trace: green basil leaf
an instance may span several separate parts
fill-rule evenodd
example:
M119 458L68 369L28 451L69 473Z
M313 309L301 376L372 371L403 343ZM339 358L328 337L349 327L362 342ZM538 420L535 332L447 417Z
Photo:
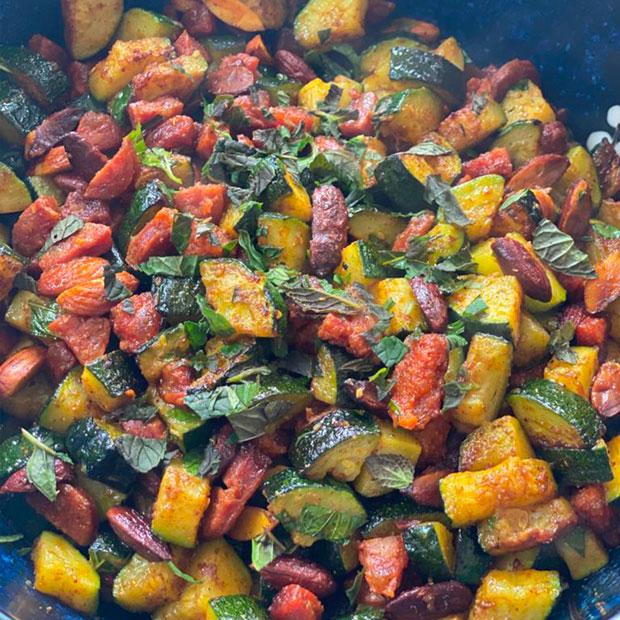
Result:
M447 147L428 140L416 144L408 150L408 153L420 156L441 156L454 153L454 149L451 147Z
M355 607L364 579L365 572L363 568L357 572L355 577L350 586L345 589L345 594L350 604L351 608Z
M446 382L444 386L444 398L442 411L446 411L460 405L468 391L471 389L471 385L458 381Z
M474 319L487 310L488 306L482 297L478 296L464 309L463 313L463 317L467 319Z
M295 521L295 529L301 533L316 538L337 541L347 541L353 532L366 521L358 515L352 515L335 511L330 508L318 505L306 504L302 509L299 517Z
M134 146L137 155L143 165L160 169L174 182L181 185L183 180L176 176L173 171L176 161L172 153L160 147L150 148L146 145L141 125L139 122L136 127L127 136Z
M446 336L451 349L461 348L467 346L468 342L463 336L465 332L465 325L463 321L459 320L447 325Z
M117 279L117 275L113 268L109 265L104 266L104 294L107 300L111 302L118 302L128 298L132 295L131 291L123 285L121 281Z
M322 316L334 312L340 314L351 315L359 313L365 309L365 304L355 299L342 290L332 287L327 281L312 279L307 276L302 276L297 279L282 286L281 290L285 297L299 306L306 313Z
M615 240L620 239L620 230L614 226L604 222L595 220L591 220L591 225L593 230L597 235L602 237L606 239Z
M0 535L0 544L6 544L16 542L24 538L23 534L12 534L10 535Z
M427 203L437 206L446 222L460 227L464 227L472 223L463 211L450 186L437 175L430 175L426 181L426 186L424 198Z
M72 214L64 218L55 225L50 233L50 234L38 254L39 256L45 253L49 248L63 240L68 238L80 230L84 227L84 221L77 216Z
M127 120L127 107L133 95L133 88L131 84L128 84L111 99L108 105L108 110L110 114L118 124L125 125Z
M365 464L369 472L375 481L385 487L392 489L402 490L411 487L414 476L414 464L408 459L401 455L393 454L375 454L367 458Z
M200 580L197 580L190 575L182 571L176 565L171 559L167 563L168 566L173 573L173 574L187 582L191 584L196 584L200 583Z
M591 279L597 278L596 274L587 255L576 247L575 242L571 236L561 231L550 220L542 219L534 232L532 246L537 255L552 269L568 275Z
M150 257L146 262L139 265L137 269L149 276L156 275L164 275L182 277L191 277L196 275L198 266L200 259L198 256L166 256L162 257Z
M269 531L252 539L251 544L251 562L254 569L258 572L273 561L277 557L286 551L286 547Z
M548 352L560 360L574 365L578 360L577 354L571 349L570 344L574 337L576 325L571 321L565 321L550 331L550 337L548 345Z
M185 213L179 213L175 216L173 225L171 239L174 246L179 253L182 254L188 246L191 235L193 218L189 215Z
M107 417L113 420L118 421L138 420L148 422L156 416L158 412L156 407L145 402L136 401L131 403L126 406L111 412Z
M116 440L115 444L120 453L132 468L140 473L147 473L159 465L163 460L166 450L166 440L137 437L132 435L126 434Z
M36 489L44 495L49 501L54 502L58 492L57 488L54 457L45 450L35 446L26 466L27 479L34 485Z
M197 322L193 321L185 321L183 324L188 338L193 349L196 350L201 348L206 344L209 333L209 324L205 321L201 321Z
M378 344L374 345L372 349L386 367L390 368L400 362L407 352L407 347L395 336L388 336L381 339Z
M211 308L203 295L198 295L196 298L202 314L207 322L211 331L215 335L225 337L231 336L235 334L235 330L226 318Z
M54 302L48 303L42 303L36 300L31 300L29 306L31 311L30 330L32 334L38 337L45 338L57 339L57 336L49 330L49 324L59 317L61 313L60 306Z
M249 234L246 230L241 230L239 233L239 246L244 250L248 266L255 271L266 271L266 267L264 258L260 251L255 247Z

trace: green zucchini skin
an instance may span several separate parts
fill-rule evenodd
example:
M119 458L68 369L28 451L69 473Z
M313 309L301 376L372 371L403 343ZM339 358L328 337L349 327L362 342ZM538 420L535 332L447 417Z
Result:
M59 68L57 64L46 60L37 54L24 47L16 47L5 45L0 45L0 67L11 74L17 83L32 97L41 105L45 107L50 107L69 90L70 84L67 75Z
M603 435L605 428L596 411L588 401L558 384L546 379L539 379L528 382L523 388L513 391L507 399L516 416L522 423L532 442L535 446L544 448L567 447L592 448ZM563 421L563 424L570 426L581 442L582 446L562 445L563 438L560 428L553 428L546 432L536 430L536 436L533 436L527 422L527 416L521 412L520 405L522 401L527 401L550 412Z
M300 82L293 80L287 77L285 79L280 73L274 76L266 75L259 78L256 83L256 87L269 93L272 105L280 105L279 96L286 95L292 100L295 100L302 86Z
M89 559L98 572L104 574L116 574L124 565L128 563L134 552L126 545L109 529L102 529L94 541L89 548Z
M416 48L408 47L396 47L392 49L390 65L390 79L395 80L412 80L421 82L425 85L434 90L451 105L455 106L464 100L465 94L465 79L464 72L439 55Z
M65 439L66 448L72 459L81 464L88 477L102 482L122 491L128 491L136 478L136 473L128 464L118 451L109 433L95 422L93 418L84 418L71 425Z
M455 531L455 579L465 584L473 586L477 586L491 565L491 557L483 551L478 542L476 528L462 528Z
M125 395L128 390L136 390L137 386L137 382L130 358L121 351L117 350L109 353L86 365L86 367L98 380L103 386L108 394L112 397L119 397Z
M213 599L209 602L217 620L268 620L268 615L262 606L252 597L240 594L224 596Z
M46 119L43 111L26 93L23 89L0 75L0 138L11 144L23 144L26 135L40 125Z
M394 211L407 214L422 210L427 206L423 200L425 186L408 171L397 154L393 154L381 161L375 170L374 174L377 181L377 189L384 193L389 200Z
M319 540L310 549L311 556L317 563L321 564L329 570L337 578L343 578L354 570L359 565L357 554L357 550L354 541L350 541L342 543L324 540Z
M0 443L0 483L3 482L12 474L19 469L25 466L32 452L33 448L32 444L20 434L16 434L9 437ZM29 429L30 433L39 440L43 440L55 450L62 452L64 448L62 440L57 434L37 426Z
M449 566L447 565L438 540L435 529L432 523L421 523L408 528L403 534L405 548L413 565L415 566L418 573L435 581L443 581L451 579L453 576Z
M336 409L305 429L296 439L290 453L291 462L297 471L314 479L316 469L320 469L322 460L327 459L339 461L356 458L355 451L355 445L360 439L366 444L378 443L379 429L373 418L364 412L342 409ZM368 454L364 453L361 457L360 468Z
M550 463L561 483L577 486L607 482L613 479L613 475L607 450L604 441L600 440L590 449L557 448L553 449L538 449L539 456L544 460Z
M218 35L214 36L210 36L203 40L203 44L206 48L213 63L217 62L226 56L243 52L246 44L243 38L232 35Z
M196 296L204 293L204 289L199 281L191 278L183 278L159 276L154 276L152 283L152 291L155 296L156 309L166 318L168 323L175 325L184 321L198 321L201 317L200 309L196 300Z

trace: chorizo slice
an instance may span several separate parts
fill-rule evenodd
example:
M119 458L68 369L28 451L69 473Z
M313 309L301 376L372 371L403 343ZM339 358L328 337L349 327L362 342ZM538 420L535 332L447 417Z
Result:
M80 363L84 365L92 362L104 354L108 345L111 332L110 321L106 318L85 318L69 314L63 314L49 324L49 330L58 336L64 341Z
M514 192L523 189L544 188L553 186L562 176L569 166L570 162L565 156L556 154L545 154L533 158L527 163L517 170L506 186L506 192Z
M25 154L28 159L32 159L44 155L47 151L61 142L68 133L75 130L81 118L84 114L84 111L76 108L66 108L51 115L36 128L32 142L27 145Z
M151 101L142 100L128 104L127 112L132 125L134 127L139 124L143 125L158 118L163 119L167 119L179 115L183 112L184 104L180 99L169 96L164 96Z
M576 239L583 237L588 232L589 226L589 221L592 214L593 207L590 189L588 182L583 179L577 179L571 186L568 191L562 206L558 227L564 232Z
M126 254L126 260L129 265L134 268L147 260L152 256L162 256L175 254L176 250L172 242L172 231L175 215L175 210L167 208L162 208L138 233L132 236L129 242Z
M62 218L59 208L55 199L49 196L44 196L36 200L20 214L13 227L12 234L13 247L18 253L31 258L42 248L54 227Z
M473 598L471 591L464 585L457 581L448 581L421 586L405 591L386 605L385 611L387 620L435 620L456 614L467 612L472 602Z
M85 198L98 199L110 199L119 197L130 188L135 177L139 170L140 163L134 147L130 140L126 138L117 152L97 173L88 184L85 193Z
M525 60L515 59L506 63L496 70L490 75L491 91L493 98L497 101L501 101L504 97L510 88L520 81L526 78L536 83L540 83L540 77L538 71L531 61Z
M7 358L0 366L0 396L6 398L13 395L39 372L45 362L46 356L44 347L30 346L18 350Z
M22 467L7 478L0 488L0 494L11 493L30 493L36 491L35 487L28 478L26 467ZM59 459L55 459L54 464L55 475L57 482L70 482L73 478L73 469L71 465Z
M227 186L223 184L206 184L198 183L191 187L181 189L175 194L174 201L175 208L182 212L191 214L198 218L205 219L209 219L217 224L220 220L226 205Z
M330 572L319 564L293 556L280 556L259 571L261 578L272 587L279 590L290 584L297 584L311 591L319 598L325 598L336 591L336 582Z
M620 363L610 361L603 364L600 368L593 382L590 397L592 404L601 416L608 418L620 414Z
M162 323L162 318L156 308L155 301L153 294L148 292L130 297L111 309L111 316L114 333L119 339L119 348L128 353L135 353L147 342L159 333Z
M107 260L99 257L82 257L63 263L54 265L43 271L37 283L37 289L40 295L55 297L72 286L85 283L97 278L103 277L104 268L110 263Z
M116 121L108 114L93 111L89 111L84 114L79 123L76 132L92 146L102 152L116 151L120 147L122 139L122 130Z
M319 599L309 590L297 584L290 584L281 589L274 598L269 608L269 614L270 620L320 620L322 616L324 608Z
M168 545L155 537L148 522L137 510L124 506L114 506L106 512L106 517L110 526L119 539L141 556L150 561L154 562L171 560L172 556Z
M78 217L84 221L99 224L110 225L112 222L110 207L106 201L95 199L85 199L83 191L79 190L70 192L61 208L61 213L63 217L74 215Z
M424 278L418 276L411 279L410 284L411 287L430 329L434 332L444 332L448 323L448 306L439 288L436 284L424 281Z
M78 133L76 132L70 132L64 139L63 143L73 170L86 180L89 181L104 167L108 160L106 156Z
M393 599L401 583L404 571L408 564L408 557L403 540L401 535L367 539L359 544L359 557L360 563L364 569L365 579L372 593Z
M196 124L190 116L179 115L166 120L146 134L145 139L147 146L151 148L159 147L168 150L175 150L187 152L193 152L197 138L197 133Z
M72 368L78 365L78 361L64 341L58 340L49 344L46 353L46 362L47 370L55 382L58 383L63 379Z

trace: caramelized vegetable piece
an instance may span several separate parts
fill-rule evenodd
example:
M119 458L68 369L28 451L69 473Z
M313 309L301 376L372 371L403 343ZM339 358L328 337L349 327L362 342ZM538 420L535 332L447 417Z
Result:
M372 592L390 598L394 598L396 592L400 585L404 571L408 564L408 557L401 535L363 540L359 547L359 556L360 562L365 572L365 579Z
M253 32L280 28L283 24L287 14L287 5L285 0L204 0L207 7L218 19L235 28L248 32Z

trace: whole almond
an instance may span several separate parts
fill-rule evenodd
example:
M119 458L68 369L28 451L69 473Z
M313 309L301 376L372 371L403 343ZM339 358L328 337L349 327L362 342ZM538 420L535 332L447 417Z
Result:
M570 162L565 156L557 154L546 154L535 157L519 169L515 173L509 182L506 187L506 192L513 192L523 189L544 188L553 186L562 176L569 166Z
M293 80L299 81L303 84L309 82L318 76L311 67L298 55L286 49L280 49L275 54L275 62L278 70Z
M433 283L427 282L420 276L410 279L410 285L431 331L438 333L442 333L445 329L448 323L448 306L438 286Z
M503 272L508 275L512 275L517 278L522 287L525 294L533 299L543 302L551 301L552 293L551 284L544 268L540 261L528 251L525 247L515 240L507 238L495 239L492 244L492 248Z
M260 571L260 575L265 582L275 588L279 589L290 584L297 584L313 592L317 597L322 598L332 594L336 589L336 582L328 570L316 563L291 556L280 556L274 560Z
M564 232L577 239L583 236L587 233L589 225L589 220L592 214L592 202L590 188L588 182L583 179L577 179L571 186L568 191L562 207L558 227Z
M386 605L385 611L387 620L438 620L443 617L468 611L473 598L470 590L458 581L447 581L418 587L401 593Z

